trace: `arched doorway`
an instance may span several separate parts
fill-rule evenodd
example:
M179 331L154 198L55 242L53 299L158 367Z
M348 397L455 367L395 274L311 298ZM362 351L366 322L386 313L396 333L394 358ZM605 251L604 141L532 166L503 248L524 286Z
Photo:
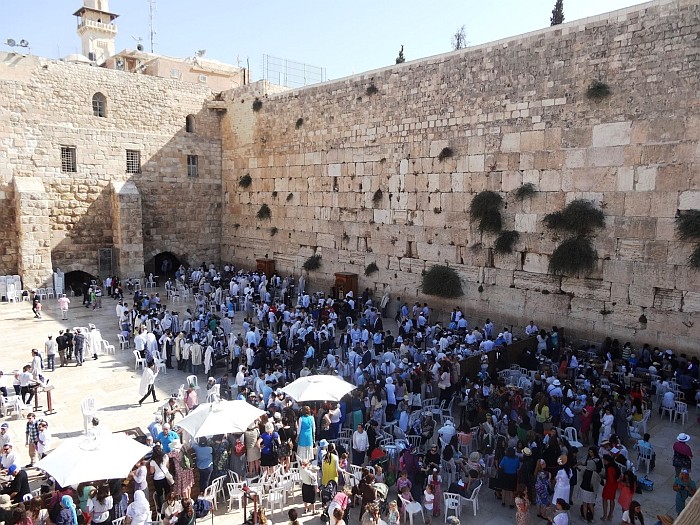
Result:
M176 271L182 263L179 257L171 252L161 252L154 256L150 265L146 264L147 276L151 271L156 275L160 276L160 280L162 283L166 279L174 277Z
M74 295L78 296L83 294L83 288L86 283L89 286L96 278L95 276L83 271L72 271L65 274L64 279L64 284L67 295L72 290Z

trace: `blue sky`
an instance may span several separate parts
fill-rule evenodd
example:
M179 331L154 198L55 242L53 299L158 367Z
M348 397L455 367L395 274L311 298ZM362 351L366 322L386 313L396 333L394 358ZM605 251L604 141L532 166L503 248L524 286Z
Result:
M327 79L333 79L393 64L402 43L407 61L450 51L450 37L459 26L465 25L468 43L475 45L547 27L554 0L436 0L358 0L347 2L309 0L291 1L244 2L236 0L157 0L155 19L156 39L155 52L178 57L192 56L197 49L207 49L206 57L243 66L249 59L254 78L260 78L262 55L267 54L326 68ZM72 15L82 4L82 0L3 0L0 15L0 43L9 38L29 40L33 54L56 59L80 51L80 42L75 32L76 22ZM109 10L118 14L117 50L136 47L132 36L142 37L148 51L149 9L147 0L109 0ZM564 0L566 22L638 4L636 0Z

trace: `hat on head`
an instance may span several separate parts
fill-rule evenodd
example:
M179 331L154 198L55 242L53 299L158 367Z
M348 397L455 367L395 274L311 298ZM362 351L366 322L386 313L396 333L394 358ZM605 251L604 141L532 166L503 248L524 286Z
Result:
M557 464L561 466L565 465L568 459L566 455L562 454L557 460Z
M325 439L321 439L319 442L319 446L320 448L324 448L328 445L328 441Z
M460 479L457 483L458 486L463 487L464 487L464 481Z
M11 465L10 466L8 469L8 473L10 474L14 474L18 469L18 468L15 464Z
M561 384L561 383L559 379L555 379L552 384L555 386L560 386Z
M677 437L677 441L684 442L686 442L690 440L690 436L685 433L680 433Z
M614 447L611 449L611 453L616 454L620 452L620 449L616 448L618 447Z
M1 494L0 497L0 509L8 510L10 509L12 505L11 500L9 495L5 494Z
M387 377L386 379L386 383L389 384L393 384L393 378L391 377Z
M403 358L402 361L402 363L407 364L409 364L409 362L408 358Z
M384 356L384 361L386 362L390 362L391 360L391 356L387 354L387 355Z
M282 416L281 417L281 413L277 412L274 415L274 419L277 420L281 420Z
M8 429L9 428L9 424L5 423L4 422L1 426L0 424L0 428Z
M469 461L473 463L477 463L481 458L481 454L477 451L473 451L469 456Z
M524 456L532 456L532 452L530 448L526 447L524 448L523 448L522 452Z

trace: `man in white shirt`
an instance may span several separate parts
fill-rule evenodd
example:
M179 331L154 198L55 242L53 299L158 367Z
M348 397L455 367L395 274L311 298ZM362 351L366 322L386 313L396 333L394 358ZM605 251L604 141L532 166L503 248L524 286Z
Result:
M57 302L62 315L61 319L63 320L67 320L68 309L69 303L70 305L70 300L71 299L67 298L66 294L62 294L59 298Z
M13 445L10 443L6 443L3 447L2 451L2 455L0 459L0 465L5 475L10 466L14 465L18 466L18 460L16 452L13 451Z
M56 342L50 334L45 344L45 350L47 358L47 367L53 372L55 369L55 355L56 357L58 347Z
M531 320L529 324L525 328L525 332L527 336L536 336L539 331L538 327L533 323L535 322Z
M145 357L146 339L145 330L141 330L139 334L134 337L134 342L135 350L138 351L141 357Z
M362 424L359 424L356 431L352 434L352 464L358 466L362 466L364 462L367 449L369 445L368 436Z

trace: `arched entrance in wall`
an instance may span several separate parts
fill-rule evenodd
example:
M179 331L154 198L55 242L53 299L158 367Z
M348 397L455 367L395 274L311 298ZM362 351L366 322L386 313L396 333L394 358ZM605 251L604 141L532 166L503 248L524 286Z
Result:
M151 273L160 277L160 282L164 282L165 279L174 277L176 271L182 263L181 259L171 252L159 252L145 264L145 274L148 275Z
M70 291L71 289L76 297L83 294L83 285L86 283L90 284L96 277L84 271L70 271L65 274L64 279L64 284L67 295L70 295Z

